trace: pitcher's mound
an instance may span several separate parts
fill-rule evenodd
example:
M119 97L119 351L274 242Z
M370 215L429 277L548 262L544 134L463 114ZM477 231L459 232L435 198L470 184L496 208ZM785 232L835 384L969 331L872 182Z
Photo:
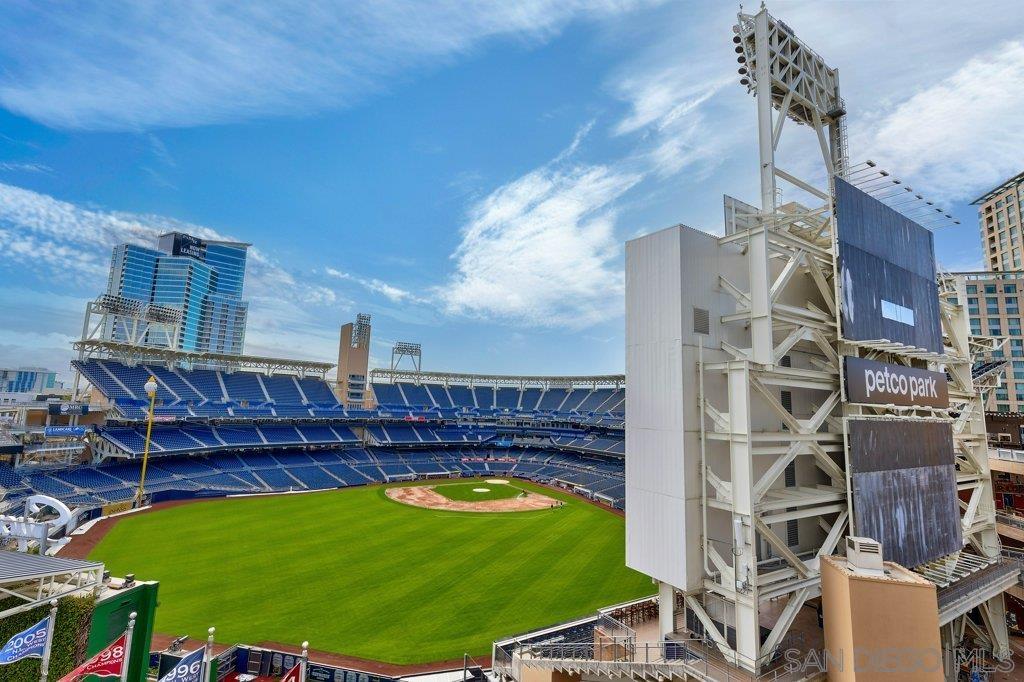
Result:
M480 512L511 512L539 510L562 505L559 501L542 494L526 491L517 497L497 500L465 501L451 500L435 491L432 486L390 487L385 492L390 499L409 505L431 509L451 511ZM486 492L487 488L476 488L473 492Z
M482 493L486 492L490 492L490 488L473 488L473 492Z

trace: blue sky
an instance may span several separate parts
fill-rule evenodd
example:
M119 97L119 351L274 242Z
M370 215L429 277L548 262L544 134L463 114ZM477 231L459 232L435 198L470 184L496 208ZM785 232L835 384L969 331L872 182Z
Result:
M0 8L0 365L43 364L66 371L71 341L79 335L85 302L104 288L111 245L127 240L145 243L169 227L253 242L247 292L251 302L247 352L335 360L338 326L364 311L374 315L374 359L385 365L394 340L422 342L426 369L523 373L603 373L623 371L622 242L630 237L680 222L713 232L721 230L721 194L757 200L754 102L737 82L730 30L737 7L727 3L602 1L298 3L39 3L25 0ZM971 198L1024 168L1024 8L1018 3L773 2L769 8L841 71L853 161L873 158L950 210L963 224L936 232L937 257L949 269L978 268L982 256ZM781 150L793 169L813 161L796 147Z

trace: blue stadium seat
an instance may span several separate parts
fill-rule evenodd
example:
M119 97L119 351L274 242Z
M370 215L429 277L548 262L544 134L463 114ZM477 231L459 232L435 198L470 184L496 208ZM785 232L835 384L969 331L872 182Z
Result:
M403 397L397 385L393 384L373 382L371 387L376 400L379 405L388 406L408 406Z
M434 404L429 394L424 386L416 384L403 382L399 382L398 385L405 398L405 404L416 407L433 407Z
M327 383L319 379L310 377L306 377L298 380L302 391L305 395L307 402L322 406L331 406L339 404L336 397Z
M278 404L293 405L301 405L305 402L300 393L294 377L291 375L280 375L266 376L262 377L263 384L270 396L271 400Z
M236 401L242 401L259 405L267 402L268 398L261 387L258 375L250 372L237 371L228 373L222 372L221 377L228 392L230 399Z
M448 387L448 392L451 397L454 406L459 407L464 407L473 408L476 406L473 398L473 395L469 387L460 385L452 385Z

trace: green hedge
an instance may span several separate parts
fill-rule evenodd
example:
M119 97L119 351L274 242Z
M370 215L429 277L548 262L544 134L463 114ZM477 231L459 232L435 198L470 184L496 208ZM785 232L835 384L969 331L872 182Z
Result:
M57 680L73 669L76 661L84 660L95 603L94 596L82 597L64 597L59 602L50 661L49 680ZM0 648L14 635L30 627L48 615L50 608L48 604L37 608L0 619ZM0 666L0 678L6 682L39 682L41 658L28 658L6 666ZM14 607L21 601L15 598L0 599L0 610Z

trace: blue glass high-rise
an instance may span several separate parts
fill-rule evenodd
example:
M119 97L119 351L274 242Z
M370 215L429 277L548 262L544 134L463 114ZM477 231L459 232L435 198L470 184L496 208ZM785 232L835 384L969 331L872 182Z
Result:
M139 301L177 308L183 313L177 340L179 350L240 355L243 351L248 302L242 299L248 244L239 242L207 241L179 232L170 232L160 236L157 249L131 244L114 246L106 293ZM112 328L105 333L112 340L124 340L122 331Z

